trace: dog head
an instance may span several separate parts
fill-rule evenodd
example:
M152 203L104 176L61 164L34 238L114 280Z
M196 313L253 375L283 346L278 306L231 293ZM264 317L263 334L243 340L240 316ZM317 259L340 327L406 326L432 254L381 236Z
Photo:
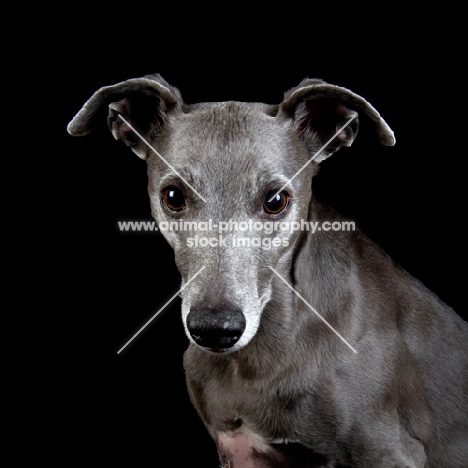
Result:
M257 333L265 306L272 297L272 283L276 270L288 277L293 250L300 233L294 226L307 219L311 197L311 180L318 164L343 146L350 146L357 134L361 118L370 121L379 141L386 145L394 144L393 133L374 108L361 97L346 89L314 79L307 79L286 94L279 105L235 102L185 104L179 91L158 75L150 75L102 88L93 95L70 123L67 129L71 135L80 136L97 129L106 121L115 139L124 141L139 157L147 162L149 191L152 214L175 253L175 259L183 281L182 317L187 336L192 343L210 352L233 352L246 346Z

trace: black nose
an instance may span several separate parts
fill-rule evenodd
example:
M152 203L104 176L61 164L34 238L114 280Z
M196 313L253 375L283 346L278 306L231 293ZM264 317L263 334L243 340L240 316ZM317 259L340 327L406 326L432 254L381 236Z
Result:
M241 310L233 308L229 309L215 309L202 308L192 310L187 317L187 326L190 334L196 343L201 346L206 348L221 349L231 348L241 337L245 329L246 322Z

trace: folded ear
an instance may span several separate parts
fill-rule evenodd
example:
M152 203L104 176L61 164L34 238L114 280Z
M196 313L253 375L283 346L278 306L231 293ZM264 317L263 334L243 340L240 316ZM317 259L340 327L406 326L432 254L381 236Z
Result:
M287 92L279 108L278 117L291 120L293 127L299 136L304 142L310 153L316 155L315 162L321 162L343 146L350 146L356 137L359 127L359 119L368 120L375 131L379 142L389 146L396 144L393 132L375 109L363 98L345 88L329 84L317 79L305 79L298 86ZM345 124L346 126L341 132L337 133Z
M107 123L115 139L124 141L141 158L146 160L146 155L150 149L135 132L134 129L149 142L156 138L167 120L169 113L179 110L183 104L182 98L179 91L170 85L158 74L154 74L126 81L99 89L84 105L69 124L67 130L72 136L83 136L99 128L101 123L104 123L107 115Z

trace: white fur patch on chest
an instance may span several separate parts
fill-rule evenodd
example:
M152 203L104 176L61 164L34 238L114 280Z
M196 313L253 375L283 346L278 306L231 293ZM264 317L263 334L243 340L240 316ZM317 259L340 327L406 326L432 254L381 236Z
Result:
M235 468L239 467L246 468L259 468L267 465L260 464L261 462L258 457L259 454L265 454L276 450L260 436L245 426L242 426L234 432L217 432L216 437L219 451L224 460L223 468Z

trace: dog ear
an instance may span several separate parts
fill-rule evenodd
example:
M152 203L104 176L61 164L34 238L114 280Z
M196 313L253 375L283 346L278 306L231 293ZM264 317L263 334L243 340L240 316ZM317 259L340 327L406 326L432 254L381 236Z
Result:
M314 161L321 162L343 146L350 146L358 133L360 119L365 119L370 122L376 133L379 142L390 147L396 143L393 132L375 109L363 98L345 88L329 84L319 79L305 79L296 87L285 93L284 99L279 108L278 116L292 120L293 127L311 154L317 154ZM343 130L334 136L345 125Z
M146 159L146 154L150 150L144 141L135 133L134 129L147 141L151 142L160 132L167 120L168 114L181 108L183 104L182 98L178 89L171 86L158 74L152 74L141 78L133 79L99 89L84 105L69 124L67 130L72 136L83 136L99 128L101 123L104 123L107 113L107 123L115 139L124 141L142 159Z

